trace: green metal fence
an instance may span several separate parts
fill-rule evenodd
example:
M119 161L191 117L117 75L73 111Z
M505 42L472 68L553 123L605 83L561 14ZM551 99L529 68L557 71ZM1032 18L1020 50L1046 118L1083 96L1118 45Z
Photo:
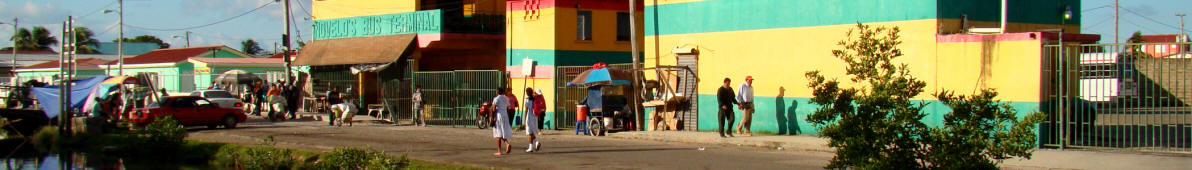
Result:
M505 85L504 72L496 70L458 70L456 71L426 71L413 73L414 84L422 87L422 94L426 104L427 113L424 113L426 124L433 125L460 126L475 126L476 112L481 102L490 101L495 95L495 91Z
M581 86L567 86L567 83L576 78L578 74L593 67L590 66L557 66L555 74L556 99L555 106L555 122L558 122L556 127L566 129L575 128L576 116L576 106L587 94L586 89ZM609 64L609 68L625 70L632 70L632 64Z
M1046 146L1064 148L1068 147L1167 152L1192 152L1192 107L1188 106L1192 99L1192 58L1187 51L1192 43L1132 43L1124 44L1046 45L1043 49L1043 91L1046 97L1039 110L1049 113L1049 120L1040 126L1041 143Z

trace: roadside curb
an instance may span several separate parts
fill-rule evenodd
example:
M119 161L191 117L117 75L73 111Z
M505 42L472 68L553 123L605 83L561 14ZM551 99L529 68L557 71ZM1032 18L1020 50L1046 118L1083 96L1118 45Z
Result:
M727 146L742 146L794 151L808 151L817 152L834 153L834 150L827 146L827 140L821 138L810 136L774 136L762 135L746 137L720 138L710 133L694 132L656 132L649 131L645 132L628 132L610 133L606 137L637 140L648 140L664 142L675 142L693 144L701 144Z

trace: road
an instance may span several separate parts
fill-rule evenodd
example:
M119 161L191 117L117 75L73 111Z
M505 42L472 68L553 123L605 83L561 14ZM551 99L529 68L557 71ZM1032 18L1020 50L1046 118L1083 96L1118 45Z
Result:
M243 144L261 144L264 137L273 136L280 147L325 151L344 146L370 148L396 155L404 153L415 159L468 165L482 167L525 169L821 169L833 155L823 152L779 150L748 147L701 145L571 135L569 131L548 131L539 139L543 146L538 153L525 153L528 137L522 132L515 132L512 155L493 156L496 147L490 129L436 127L396 126L384 124L359 123L352 127L329 127L326 122L304 120L275 123L253 119L234 129L220 129L208 130L200 128L192 128L188 139L201 141Z

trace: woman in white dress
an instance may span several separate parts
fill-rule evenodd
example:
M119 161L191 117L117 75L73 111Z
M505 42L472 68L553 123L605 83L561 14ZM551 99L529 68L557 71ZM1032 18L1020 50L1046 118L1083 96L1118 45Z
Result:
M502 88L497 89L497 95L493 99L492 104L497 112L495 124L493 127L493 137L496 139L498 152L492 154L495 156L500 156L503 154L507 154L510 152L511 146L508 139L512 137L512 131L510 123L510 119L507 115L507 110L502 108L507 108L510 104L507 97L503 94L507 92ZM502 150L502 143L504 148Z
M526 96L524 103L525 107L525 113L523 125L524 125L526 134L529 136L529 145L525 153L534 152L538 150L538 145L539 145L536 134L539 132L539 128L537 125L538 120L534 110L534 102L535 104L534 92L532 88L526 88L525 92Z

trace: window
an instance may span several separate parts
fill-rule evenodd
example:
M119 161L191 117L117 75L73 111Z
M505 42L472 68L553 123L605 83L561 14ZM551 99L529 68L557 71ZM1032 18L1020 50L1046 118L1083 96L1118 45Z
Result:
M617 15L617 41L630 41L631 37L630 32L630 16L628 13L624 12L618 12Z
M588 40L588 41L592 40L592 29L591 31L592 23L592 11L577 11L577 40Z

